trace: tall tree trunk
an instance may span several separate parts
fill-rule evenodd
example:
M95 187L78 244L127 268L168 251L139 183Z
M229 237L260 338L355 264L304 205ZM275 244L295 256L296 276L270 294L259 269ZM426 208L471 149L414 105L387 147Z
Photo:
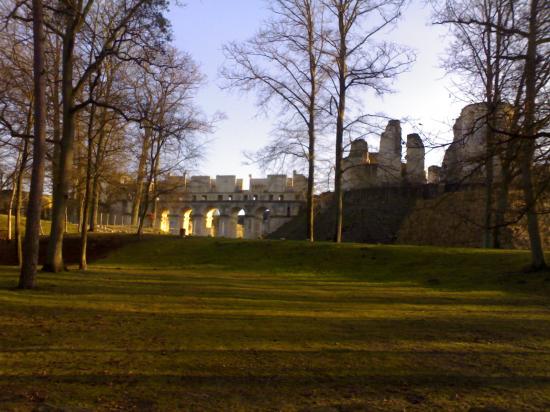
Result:
M15 182L13 182L11 191L10 196L7 213L7 241L11 243L12 237L12 228L13 224L12 219L14 202L16 191L16 186Z
M536 127L535 122L536 98L537 43L537 16L539 9L539 0L531 0L529 23L529 32L526 58L525 65L525 91L524 114L524 132L525 136L522 140L520 159L521 180L523 189L531 251L531 266L532 270L541 270L546 268L546 264L541 239L536 208L536 198L534 192L532 174L532 165L535 146Z
M155 147L153 140L150 145L151 154L151 163L145 187L145 198L141 205L141 210L139 223L137 233L138 237L141 238L143 234L144 223L146 215L150 205L151 197L151 188L156 180L158 172L160 153L162 148L161 137L156 137L159 139ZM156 199L156 195L153 200L153 220L152 224L154 229L157 215L156 206L157 208Z
M74 59L73 55L75 36L73 29L74 26L69 23L69 27L63 38L62 79L62 95L63 99L62 110L63 123L59 162L57 189L53 201L51 230L46 257L46 261L43 270L50 272L61 272L64 268L62 250L65 218L70 189L72 173L75 129L75 118L73 96L73 75Z
M34 135L33 162L30 189L27 210L26 228L22 264L18 287L24 289L34 288L38 261L40 224L45 165L46 93L46 72L44 68L45 38L43 23L43 9L42 0L33 0L33 24L34 46Z
M87 270L87 250L88 232L89 210L91 190L92 178L93 144L93 125L95 113L95 105L92 105L90 112L90 118L88 128L88 136L87 159L85 183L85 188L83 200L82 222L80 244L81 248L80 259L80 264L79 266L81 270Z
M15 228L16 250L19 266L21 266L23 257L22 254L22 235L21 231L22 227L21 220L21 212L23 201L23 182L28 159L29 144L29 140L25 138L23 145L21 161L17 175L16 183L15 208Z
M309 140L308 145L308 170L307 193L307 213L306 234L307 238L310 242L314 241L314 197L315 175L316 116L317 80L317 64L315 54L315 26L310 4L308 11L308 48L309 60L310 82L310 90L308 129Z
M342 168L343 148L343 141L346 101L346 87L347 65L347 51L344 9L340 8L338 14L340 40L338 61L339 81L338 112L337 116L336 133L335 166L335 193L334 197L336 218L336 230L334 240L338 243L342 242L343 213L343 191L342 184L343 172Z
M149 149L150 137L150 128L145 128L141 151L138 167L138 170L136 182L136 190L132 207L132 225L136 226L138 223L140 212L141 201L143 196L143 186L145 178L147 157Z
M501 180L497 196L497 201L495 213L495 222L492 235L493 237L493 247L498 249L502 247L502 230L506 222L505 216L508 208L508 203L509 191L511 180L511 172L508 165L503 162L502 167Z
M308 159L308 170L307 193L307 238L310 242L314 241L314 190L315 183L314 179L315 169L315 131L313 123L309 127L309 136ZM315 122L314 118L310 115L310 122Z
M144 224L147 213L149 207L150 199L150 191L152 179L148 178L145 187L145 196L143 201L140 206L140 216L138 224L137 234L138 238L142 238L143 234Z
M52 102L52 119L53 123L52 128L53 147L52 164L52 199L58 198L59 178L60 153L61 143L61 113L60 90L61 76L62 43L59 39L59 36L55 36L54 65L53 69Z
M485 170L486 174L485 179L485 194L484 219L483 248L490 248L494 247L492 234L493 222L493 208L494 186L494 129L495 125L493 121L494 117L494 109L493 105L489 103L487 109L487 123L486 130Z
M7 241L11 242L13 235L13 210L16 196L17 192L17 177L22 157L22 148L20 148L18 154L17 160L13 174L12 183L12 191L11 189L9 204L7 214L8 215L7 222Z
M93 180L92 185L92 192L91 205L90 220L89 225L90 223L89 232L95 232L98 221L99 197L100 196L99 189L99 179L96 172L94 172Z

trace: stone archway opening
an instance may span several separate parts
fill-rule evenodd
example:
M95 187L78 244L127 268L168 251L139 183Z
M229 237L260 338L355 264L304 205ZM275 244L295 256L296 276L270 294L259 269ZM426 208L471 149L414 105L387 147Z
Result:
M220 227L220 223L223 223L220 219L220 210L217 208L212 208L207 211L205 218L205 222L206 236L215 237L220 236L218 235L223 235L224 231L225 231L223 227Z
M160 220L159 229L161 233L170 233L170 214L169 210L163 210L160 216Z
M246 211L243 208L235 207L229 210L227 215L222 217L222 223L224 227L223 236L229 238L241 238L245 237L245 230L244 228Z
M193 210L190 208L186 209L184 209L181 214L181 223L180 227L181 231L181 235L185 236L189 236L193 234Z
M240 239L244 238L245 234L244 226L246 213L244 209L240 209L237 214L236 217L236 235L235 237Z

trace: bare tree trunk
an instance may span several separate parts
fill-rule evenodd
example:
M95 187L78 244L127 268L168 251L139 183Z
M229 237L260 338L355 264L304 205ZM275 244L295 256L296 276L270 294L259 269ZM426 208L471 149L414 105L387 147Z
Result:
M138 168L136 183L136 190L132 207L132 225L137 225L139 216L141 202L143 194L143 187L146 171L146 166L147 156L149 148L150 136L150 128L145 128L144 134Z
M52 118L53 122L52 131L53 144L52 167L52 199L58 198L59 178L60 153L61 141L61 114L60 91L60 86L61 80L60 76L61 66L61 54L62 50L61 43L59 40L59 36L55 36L55 48L53 73L54 71L52 90Z
M307 193L307 238L310 242L314 242L314 189L315 181L314 183L315 165L315 133L314 126L310 126L309 135L308 160L308 170ZM310 117L310 121L314 121L311 116Z
M74 48L75 34L71 26L64 35L63 39L62 78L62 90L63 102L62 106L63 120L63 125L59 163L57 190L53 200L51 230L46 257L46 261L43 270L49 272L59 272L64 270L64 265L62 251L64 232L64 225L67 203L69 196L72 172L75 129L75 117L73 99L73 73L74 61L73 52Z
M335 192L334 196L336 219L336 229L334 241L338 243L342 242L343 214L343 193L342 184L343 172L342 168L343 148L343 141L346 101L346 86L347 64L347 49L344 16L344 9L339 7L338 14L340 42L338 54L338 76L339 84L338 109L336 129L335 171Z
M152 169L148 175L147 180L145 186L145 196L143 200L140 205L140 215L138 227L137 231L137 235L141 240L143 233L144 223L148 208L149 208L150 198L151 185L153 180L154 173Z
M34 137L33 160L31 183L28 202L25 238L23 253L23 259L18 287L22 289L30 289L34 287L38 260L40 224L45 164L46 95L46 72L44 68L45 38L43 23L43 13L42 0L33 0L34 67Z
M88 232L89 210L92 179L92 158L93 140L92 136L93 130L93 118L95 110L94 111L95 106L92 106L89 125L88 134L87 162L86 173L86 180L83 204L83 209L81 233L81 242L80 264L79 266L81 270L87 270L87 250Z
M502 241L501 237L502 229L505 225L505 215L508 208L508 204L509 190L511 180L509 171L504 169L504 168L508 166L503 165L503 171L501 176L502 182L501 180L497 198L497 203L495 213L495 219L493 231L492 235L493 237L493 247L498 249L502 247Z
M7 238L8 242L11 242L12 238L12 214L14 203L15 196L16 192L16 188L15 181L12 185L12 187L7 213Z
M90 222L90 226L89 231L95 233L98 220L97 218L98 214L99 204L99 179L96 172L94 173L92 185L92 196L91 203Z
M546 264L542 244L536 210L536 198L534 192L532 174L532 169L533 155L535 148L536 124L535 126L536 94L537 46L537 15L539 8L539 0L531 0L529 23L529 32L526 58L525 65L525 92L524 115L524 127L525 137L522 138L523 142L520 157L520 162L521 178L523 189L531 251L531 266L532 270L541 270L546 268Z
M494 146L493 148L494 133L493 128L495 123L490 119L494 119L493 107L489 107L487 116L488 124L486 135L485 166L485 170L486 174L485 179L485 194L484 217L483 246L485 248L490 248L494 247L492 234L493 222L493 208L494 186ZM492 106L490 103L488 106Z
M22 239L21 226L22 228L21 219L21 212L23 200L23 183L26 166L27 166L29 145L29 140L25 138L23 146L21 161L17 174L16 183L15 208L15 229L16 249L19 267L22 265Z
M156 148L153 141L151 141L150 150L151 150L150 167L145 187L145 198L141 205L141 214L137 234L140 239L143 234L144 222L151 199L151 188L155 181L158 171L160 154L162 147L162 137L159 136L156 146ZM156 208L157 206L155 197L154 200L153 209L153 229L155 225L157 214Z
M8 242L11 242L13 233L13 221L12 223L13 215L13 211L15 199L17 191L17 175L19 170L22 157L22 151L20 148L18 155L13 175L12 187L7 214L7 238Z
M308 35L308 49L309 61L310 83L310 89L308 113L309 114L308 125L309 142L308 143L308 170L307 193L307 238L310 242L314 242L314 197L315 175L315 154L316 135L317 75L317 63L315 55L315 24L310 3L310 7L307 9L308 25L307 23Z

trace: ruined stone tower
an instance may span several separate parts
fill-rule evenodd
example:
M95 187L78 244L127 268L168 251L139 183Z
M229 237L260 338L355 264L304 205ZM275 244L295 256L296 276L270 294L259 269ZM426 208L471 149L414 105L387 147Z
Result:
M425 163L425 149L422 140L418 134L409 134L407 137L406 171L406 182L413 184L426 184Z
M380 143L380 149L378 155L378 169L377 173L379 182L382 184L392 185L400 183L402 174L401 161L402 152L401 143L401 126L399 120L390 120L384 132L382 133Z

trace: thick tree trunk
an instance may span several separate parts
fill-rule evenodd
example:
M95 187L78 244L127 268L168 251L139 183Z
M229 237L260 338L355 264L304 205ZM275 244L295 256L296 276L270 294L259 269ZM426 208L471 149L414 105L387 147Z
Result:
M158 173L160 154L162 147L162 137L158 137L156 148L153 141L150 142L151 158L151 163L145 187L145 198L141 205L140 219L137 232L138 237L141 238L143 234L144 223L146 215L150 205L151 199L151 188L154 183L156 186L156 180ZM154 229L157 216L157 209L156 194L153 200L153 220L152 225Z
M73 98L73 74L74 60L73 55L75 34L70 27L64 35L63 42L62 80L63 114L63 124L59 162L57 189L54 194L52 214L51 230L46 257L46 261L43 270L50 272L59 272L64 270L64 265L62 251L63 240L65 228L65 220L67 204L69 198L73 163L74 138L75 134L75 118Z
M143 195L143 186L145 178L146 170L147 155L149 150L150 134L150 129L146 127L144 134L139 162L138 166L138 170L136 182L136 190L132 207L132 225L135 226L138 224L141 206L141 202Z
M533 186L532 171L533 155L535 148L536 125L535 124L536 94L537 46L537 35L538 25L537 16L539 9L539 0L531 0L527 51L525 65L525 91L524 114L524 130L525 136L522 140L520 159L521 178L524 196L531 253L531 270L541 270L546 268L546 264L541 239L536 208L536 199Z
M40 225L45 164L46 94L46 72L44 68L45 39L43 23L43 13L42 0L33 0L34 70L34 135L33 162L30 189L27 210L26 228L22 264L18 288L29 289L34 287L38 260Z
M150 172L145 185L145 196L141 205L139 222L137 232L138 237L141 239L143 235L144 224L150 202L150 197L151 187L153 179L154 173ZM154 220L153 225L154 227Z

